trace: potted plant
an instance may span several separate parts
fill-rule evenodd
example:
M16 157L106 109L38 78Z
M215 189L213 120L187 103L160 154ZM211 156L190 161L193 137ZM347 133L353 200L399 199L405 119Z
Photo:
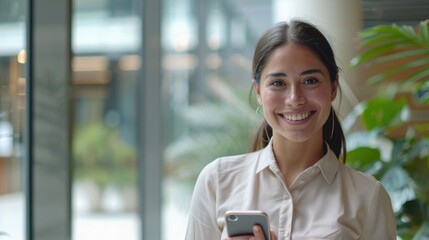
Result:
M95 212L104 210L101 203L104 191L107 187L113 187L119 190L127 190L129 187L136 188L136 152L134 148L123 140L119 133L119 129L107 126L103 121L98 121L77 129L74 138L73 150L74 156L74 174L77 180L91 187L91 203L90 210ZM135 210L136 206L127 206L128 200L124 198L125 210Z
M403 239L424 239L429 237L429 177L429 138L427 133L429 129L429 121L413 121L409 117L414 105L418 105L422 109L428 109L429 95L429 21L424 21L417 27L392 25L372 27L361 32L361 53L352 60L352 65L365 65L372 75L368 80L369 85L377 84L385 91L379 91L374 97L359 104L351 114L344 119L345 132L357 121L361 120L365 129L347 134L348 152L348 164L373 175L381 181L391 196L397 218L398 236Z

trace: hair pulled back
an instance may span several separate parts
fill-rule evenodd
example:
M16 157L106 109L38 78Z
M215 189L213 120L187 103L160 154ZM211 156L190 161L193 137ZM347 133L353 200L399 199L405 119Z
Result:
M261 73L273 52L278 48L287 44L293 43L308 47L322 62L328 70L330 79L333 84L338 80L339 67L337 66L332 48L325 36L314 26L305 22L297 20L293 20L289 24L285 22L280 22L268 30L259 40L255 48L252 66L252 77L256 84L260 84ZM323 127L323 140L328 143L338 159L343 151L343 162L345 162L346 148L346 144L344 134L340 123L335 111L331 105L331 112ZM259 128L251 146L251 150L255 151L265 147L272 136L272 129L265 119Z

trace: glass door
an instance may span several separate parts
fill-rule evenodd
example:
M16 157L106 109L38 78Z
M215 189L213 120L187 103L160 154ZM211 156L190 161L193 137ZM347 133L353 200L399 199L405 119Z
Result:
M24 69L26 62L26 48L25 44L26 28L26 0L6 0L0 2L0 239L10 239L21 240L25 239L26 208L25 199L25 184L26 180L24 159L25 143L24 139L26 138L24 128L26 120L26 98L27 94L26 85L26 75Z
M140 239L140 221L138 213L136 125L136 87L140 65L139 49L141 40L140 33L140 18L137 13L136 0L120 0L98 1L74 0L72 18L72 87L73 91L72 150L74 171L72 185L73 239L80 240L103 239L120 239L135 240Z

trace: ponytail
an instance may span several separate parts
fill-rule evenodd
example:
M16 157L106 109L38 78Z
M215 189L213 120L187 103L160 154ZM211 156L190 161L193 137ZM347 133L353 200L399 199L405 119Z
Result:
M342 162L345 163L346 161L346 143L344 133L342 129L341 124L333 108L331 108L331 112L328 118L323 127L323 138L326 143L328 143L329 147L332 149L338 159L340 159L341 152L343 154L342 157Z
M256 151L265 148L268 144L272 136L272 130L271 126L267 123L265 118L259 127L253 139L252 143L250 147L250 151Z

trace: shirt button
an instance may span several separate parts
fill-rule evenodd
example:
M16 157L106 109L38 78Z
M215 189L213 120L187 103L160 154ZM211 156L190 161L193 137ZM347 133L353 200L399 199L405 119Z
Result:
M289 231L286 231L284 235L284 237L289 237L290 233Z

